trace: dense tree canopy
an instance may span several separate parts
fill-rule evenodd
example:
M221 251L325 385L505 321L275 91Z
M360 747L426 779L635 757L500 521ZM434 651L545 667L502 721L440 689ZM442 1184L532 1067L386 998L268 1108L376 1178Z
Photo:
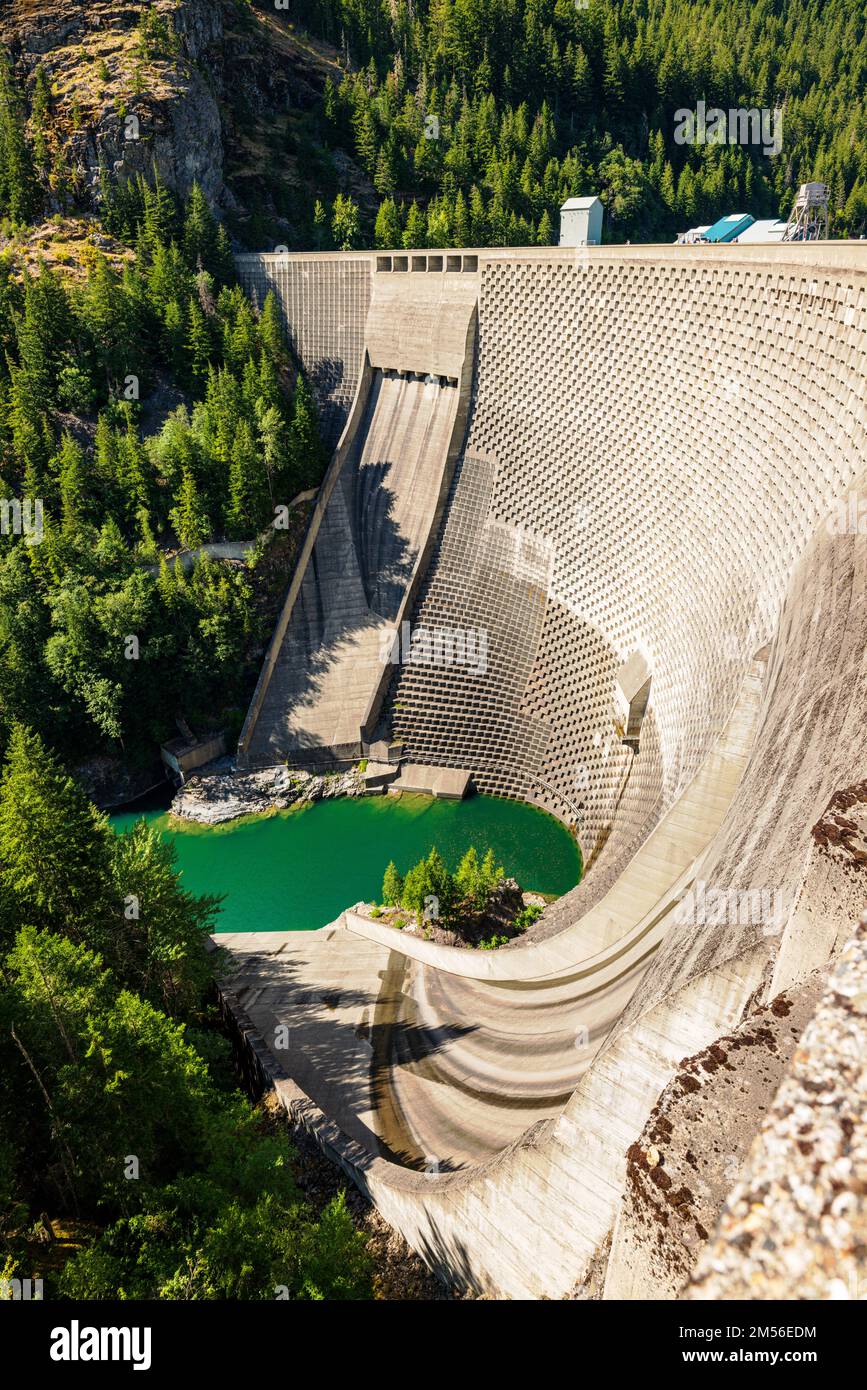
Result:
M312 395L300 375L295 382L274 295L255 307L236 283L221 231L197 186L181 210L157 178L115 193L106 216L137 250L121 271L93 249L83 280L69 283L45 263L31 274L10 254L0 258L0 495L40 503L41 542L8 526L0 544L0 744L14 719L27 719L69 753L108 748L135 755L171 735L180 709L193 721L237 721L256 674L247 654L265 638L248 575L200 558L190 574L161 560L161 552L227 538L253 541L300 491L319 482L325 463ZM155 392L179 401L149 435L142 429L142 407Z
M369 1259L341 1198L329 1204L319 1219L307 1207L294 1181L292 1152L281 1132L263 1132L262 1121L231 1085L227 1043L207 1025L213 961L204 947L218 903L181 889L169 846L142 821L127 835L117 836L32 731L15 726L0 788L0 1274L47 1278L46 1297L59 1292L83 1298L362 1298L370 1295ZM62 1267L44 1241L48 1217L78 1233Z
M786 215L799 182L820 178L832 188L833 231L842 236L862 233L867 212L867 30L864 7L849 0L592 0L421 0L302 0L301 13L315 33L347 46L356 66L339 84L328 84L323 102L332 140L352 149L382 198L375 236L378 245L527 244L550 241L562 200L575 193L599 193L607 205L606 236L612 240L671 239L678 229L738 209L766 216ZM782 109L782 148L776 157L753 145L677 144L676 112L703 100L709 108Z

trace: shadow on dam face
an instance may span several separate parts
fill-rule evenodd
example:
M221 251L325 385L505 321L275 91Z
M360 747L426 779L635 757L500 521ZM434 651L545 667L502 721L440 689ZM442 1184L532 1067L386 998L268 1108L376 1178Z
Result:
M364 412L335 474L312 547L245 750L248 763L323 761L360 757L363 728L384 673L383 632L399 618L437 511L457 409L457 388L444 382L376 370L372 374Z
M810 827L840 787L852 786L867 697L858 675L864 648L864 537L826 532L828 511L851 491L867 493L863 363L867 358L867 248L840 244L765 248L611 248L478 251L478 347L465 441L425 580L414 597L411 621L435 626L462 621L488 633L487 673L399 669L387 708L413 757L472 770L483 789L513 796L571 800L577 775L590 777L581 836L593 869L520 948L448 956L432 943L384 936L387 929L348 911L326 943L308 942L302 972L322 979L350 962L372 998L390 992L374 1068L362 1069L354 1111L393 1133L392 1151L443 1163L431 1181L379 1156L358 1158L359 1180L412 1243L510 1296L558 1296L596 1257L618 1213L626 1153L680 1062L738 1024L747 1010L823 966L852 910L852 885L834 863L818 863ZM784 890L795 908L775 936L741 923L673 925L673 907L699 876L720 891ZM615 672L637 650L654 678L639 754L630 771L616 725ZM390 342L387 305L411 316L419 275L391 276L376 319L376 342ZM390 582L372 545L363 598L386 605ZM399 991L390 984L394 952L404 959ZM373 305L380 272L368 261ZM510 1193L524 1213L509 1224ZM574 1046L580 1024L589 1054Z

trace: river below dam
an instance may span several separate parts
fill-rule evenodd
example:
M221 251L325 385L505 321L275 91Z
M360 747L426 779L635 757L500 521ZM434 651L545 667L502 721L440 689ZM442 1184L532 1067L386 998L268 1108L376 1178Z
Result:
M575 886L581 875L581 853L568 831L550 815L522 803L478 794L463 801L437 800L426 796L405 794L401 797L344 798L314 803L303 808L209 827L181 822L160 810L127 811L111 816L112 827L121 834L142 816L174 844L184 887L192 892L226 895L217 923L217 931L277 931L315 929L334 921L343 909L361 900L378 900L386 864L393 858L401 874L436 846L451 870L471 844L481 855L491 846L497 859L524 890L559 896Z

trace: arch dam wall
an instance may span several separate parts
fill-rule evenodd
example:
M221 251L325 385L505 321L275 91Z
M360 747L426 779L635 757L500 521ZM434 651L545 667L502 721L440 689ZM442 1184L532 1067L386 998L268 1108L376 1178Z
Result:
M803 1006L863 908L864 753L867 537L857 522L867 474L867 246L834 243L778 247L642 247L239 258L244 283L278 289L292 338L337 443L332 475L363 456L377 371L443 372L429 310L455 319L466 345L452 372L467 405L436 452L439 482L403 611L419 626L486 633L487 666L400 666L388 688L375 672L384 718L411 761L470 770L479 788L541 804L575 827L589 871L581 885L550 908L526 939L483 957L400 935L349 911L325 933L223 938L238 959L233 1006L256 1033L284 1098L419 1251L455 1280L508 1296L561 1296L575 1286L611 1296L673 1295L704 1237L685 1243L674 1232L688 1201L649 1213L634 1171L661 1115L677 1114L679 1076L690 1096L712 1073L693 1061L781 997ZM744 1062L736 1100L712 1097L733 1153L747 1147L769 1101ZM638 652L652 681L637 750L625 742L617 673ZM269 1050L270 1029L291 1015L300 1031L288 1062ZM317 1008L314 988L342 983L341 1008ZM786 1047L777 1045L763 1087L786 1067ZM709 1174L706 1189L723 1195L724 1174Z

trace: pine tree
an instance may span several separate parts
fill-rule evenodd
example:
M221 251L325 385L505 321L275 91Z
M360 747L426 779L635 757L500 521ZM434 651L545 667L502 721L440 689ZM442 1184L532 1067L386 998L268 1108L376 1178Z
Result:
M107 415L103 412L98 417L94 439L94 450L93 455L95 476L105 497L111 498L114 494L117 482L117 456L116 439Z
M327 213L325 207L318 198L314 205L313 221L314 227L314 241L317 251L325 247L328 230Z
M422 923L426 902L432 891L428 866L426 860L421 860L409 870L404 880L401 898L401 905L411 912L415 913L418 924Z
M286 359L285 337L282 317L276 296L272 289L265 296L258 322L258 334L260 342L273 363L282 364Z
M536 235L536 243L541 246L549 246L553 244L554 238L554 230L552 220L547 207L543 212Z
M406 226L403 236L403 244L406 249L420 249L425 246L426 228L426 218L419 208L416 202L413 202L408 212Z
M470 847L465 853L458 866L455 876L455 884L456 892L472 906L475 906L480 893L480 871L477 852L474 847Z
M36 207L36 187L31 153L25 138L22 102L5 49L0 49L0 214L8 215L14 223L24 222Z
M133 345L133 334L129 316L129 306L117 276L104 256L99 253L95 258L79 303L81 318L91 339L100 374L109 388L123 378L131 370L139 348Z
M200 383L207 378L213 355L213 346L207 320L197 300L191 297L188 304L186 349L190 375L195 382Z
M165 305L162 323L162 343L166 359L181 376L185 375L187 367L185 356L186 335L183 311L178 299L173 299Z
M311 392L304 378L299 376L296 386L289 437L289 463L292 481L296 490L318 485L324 472L326 460L325 453L319 433L315 406Z
M210 523L205 509L201 501L196 483L191 470L184 468L178 493L176 507L169 513L169 520L182 545L188 549L195 549L206 542L211 532Z
M55 465L59 481L63 530L69 534L77 531L85 519L88 488L85 475L83 455L80 447L68 432L64 432Z
M10 731L5 772L0 787L0 892L8 904L14 893L13 918L18 910L26 923L49 927L82 940L106 903L109 872L111 833L106 819L64 771L36 734L18 723Z
M403 890L403 880L393 861L390 861L384 875L382 887L382 903L386 906L400 906Z
M453 220L454 232L454 244L459 247L465 247L472 244L470 221L465 199L462 191L459 189L456 195Z
M229 235L224 225L220 223L217 228L213 268L214 278L218 285L232 285L235 281L235 267Z
M376 220L374 238L375 246L379 249L392 249L401 246L402 231L400 214L393 198L389 197L384 200L379 209Z
M117 473L121 504L127 523L131 528L140 507L149 508L151 502L149 480L149 462L130 413L128 413L126 430L117 436Z
M593 92L590 66L584 48L578 43L575 49L575 56L572 74L572 86L576 108L581 113L585 112L591 105Z
M143 506L138 509L136 516L136 526L137 540L136 549L137 557L142 561L149 564L157 561L160 553L153 530L150 514L147 508Z
M287 502L292 499L286 495L288 488L288 470L289 450L286 426L280 410L275 405L269 405L261 412L258 419L258 441L267 477L269 496L272 507L278 502Z
M260 358L258 371L257 402L257 407L276 408L283 419L285 412L285 399L274 362L267 353L263 353Z
M142 216L136 246L137 251L144 265L148 264L158 243L170 244L176 232L177 215L174 198L161 179L158 168L154 163L152 186L140 174L137 181L137 191L142 207Z
M187 202L183 233L184 251L189 265L195 267L199 265L208 271L215 271L217 246L216 223L205 196L198 182L194 182Z
M350 196L338 192L333 203L331 229L335 245L338 250L349 251L357 246L360 232L359 209Z
M231 452L229 483L229 498L226 516L227 534L233 539L245 539L257 533L265 525L268 514L268 500L267 483L262 460L258 451L250 423L246 420L240 420Z

